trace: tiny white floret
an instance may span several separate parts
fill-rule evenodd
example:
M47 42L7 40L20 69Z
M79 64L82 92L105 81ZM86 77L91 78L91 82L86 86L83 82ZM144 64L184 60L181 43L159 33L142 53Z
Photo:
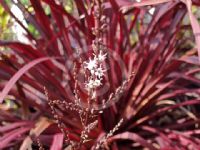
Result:
M89 62L84 62L85 64L85 68L89 70L92 70L97 67L97 63L96 59L89 59Z
M98 68L97 68L94 74L99 78L102 78L100 77L104 76L104 72L107 70L105 70L101 67L100 67Z
M100 53L98 55L98 59L101 63L102 62L106 59L107 53L103 54L103 52L101 50Z

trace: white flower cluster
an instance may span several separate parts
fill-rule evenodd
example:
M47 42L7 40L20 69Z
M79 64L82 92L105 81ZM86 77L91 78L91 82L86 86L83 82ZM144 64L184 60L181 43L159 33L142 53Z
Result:
M90 75L88 81L86 81L85 86L86 84L86 89L89 91L98 87L102 84L101 82L103 78L104 74L104 72L107 70L103 69L103 65L102 64L103 62L106 58L107 53L104 54L101 50L98 54L94 54L94 56L92 60L90 57L89 61L84 62L84 68L88 70L90 73Z

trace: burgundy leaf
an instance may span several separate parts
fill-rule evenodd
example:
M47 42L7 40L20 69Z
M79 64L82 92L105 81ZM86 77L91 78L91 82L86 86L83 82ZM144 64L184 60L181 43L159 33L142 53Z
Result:
M63 144L64 135L60 133L61 134L56 134L54 135L52 144L50 150L62 150Z
M24 74L30 69L36 65L44 61L51 60L53 60L57 58L47 57L42 57L44 58L39 58L34 60L31 62L30 62L23 67L19 70L15 74L8 82L0 94L0 102L1 104L3 100L10 90L19 79L23 74Z

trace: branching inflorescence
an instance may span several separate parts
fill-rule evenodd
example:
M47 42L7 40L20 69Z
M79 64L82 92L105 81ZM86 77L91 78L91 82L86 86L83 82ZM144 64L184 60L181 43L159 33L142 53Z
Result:
M93 2L97 8L94 12L95 23L95 27L92 29L95 36L95 38L92 43L92 48L93 52L91 57L88 60L82 61L81 57L78 62L81 63L81 67L87 74L85 77L84 88L86 89L88 97L87 99L87 103L86 107L81 105L82 99L79 95L78 85L77 72L77 68L78 64L74 63L73 75L75 82L74 91L74 95L75 99L74 102L69 103L65 101L57 100L50 100L48 94L47 90L45 88L45 93L48 99L48 103L52 111L55 120L58 125L58 127L64 135L65 137L66 144L70 145L71 149L81 149L82 145L87 142L91 140L89 136L90 132L96 127L98 126L98 115L103 112L103 109L105 109L108 102L111 103L115 101L123 92L126 88L133 75L132 73L129 78L123 82L121 86L118 87L114 93L111 93L107 100L102 100L102 108L98 109L94 108L97 98L97 94L96 89L102 86L104 77L107 70L104 64L106 59L108 58L108 50L109 50L103 42L103 34L106 29L106 18L103 14L104 8L102 4L103 0L94 0ZM61 120L62 120L56 112L55 106L61 106L67 110L78 112L81 122L83 128L81 133L79 142L75 142L69 139L69 132L64 129L65 127ZM111 137L119 128L123 122L122 118L117 125L107 134L100 139L94 144L93 149L103 149L107 139Z

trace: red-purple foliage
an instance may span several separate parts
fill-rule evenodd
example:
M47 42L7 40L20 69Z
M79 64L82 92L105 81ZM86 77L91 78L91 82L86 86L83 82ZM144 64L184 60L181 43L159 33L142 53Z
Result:
M200 51L199 26L191 11L190 0L179 1L163 0L151 0L138 3L134 3L127 0L107 0L104 4L105 7L104 14L107 18L108 26L103 40L109 49L108 53L114 56L106 63L109 67L106 82L106 88L109 88L106 93L100 96L99 100L106 98L125 80L132 71L135 74L128 87L118 102L107 108L102 115L99 116L99 127L94 130L90 136L93 139L85 145L82 149L90 149L93 144L99 140L95 140L113 128L122 117L125 120L120 128L107 142L109 148L114 150L141 149L145 147L151 149L172 150L187 149L200 150L200 145L199 131L200 85L199 73L200 71L197 52ZM30 136L38 136L42 145L48 149L56 150L66 146L63 141L63 136L55 123L45 97L43 87L47 88L52 98L64 100L69 103L74 99L72 90L74 87L74 80L72 77L72 68L67 67L68 62L72 61L76 61L75 50L79 46L81 55L85 59L91 54L86 52L95 38L91 31L95 24L93 13L95 9L89 0L74 0L74 4L76 12L72 14L67 12L62 5L54 0L29 0L34 11L30 12L19 2L15 4L23 11L26 20L33 25L38 31L40 36L36 38L29 31L11 12L9 7L4 0L0 0L1 3L5 9L25 29L27 38L30 40L30 44L25 44L15 41L8 41L0 40L0 46L10 48L12 53L8 56L1 53L2 60L0 62L0 87L2 91L0 97L0 101L3 102L0 106L0 131L1 135L0 140L0 149L12 148L19 149L26 149L32 145L37 150L37 142L32 143ZM70 134L70 138L78 142L82 126L76 113L64 110L59 107L57 107L62 120ZM183 19L188 12L198 48L182 47L182 45L192 39L179 35L192 28L182 24ZM11 102L18 108L6 107L4 100L6 99L11 99ZM46 15L43 8L43 3L49 6L51 11L49 16ZM149 12L150 5L155 5L155 11L152 16ZM193 4L199 6L200 4L198 0L194 0ZM9 94L14 97L5 97Z

